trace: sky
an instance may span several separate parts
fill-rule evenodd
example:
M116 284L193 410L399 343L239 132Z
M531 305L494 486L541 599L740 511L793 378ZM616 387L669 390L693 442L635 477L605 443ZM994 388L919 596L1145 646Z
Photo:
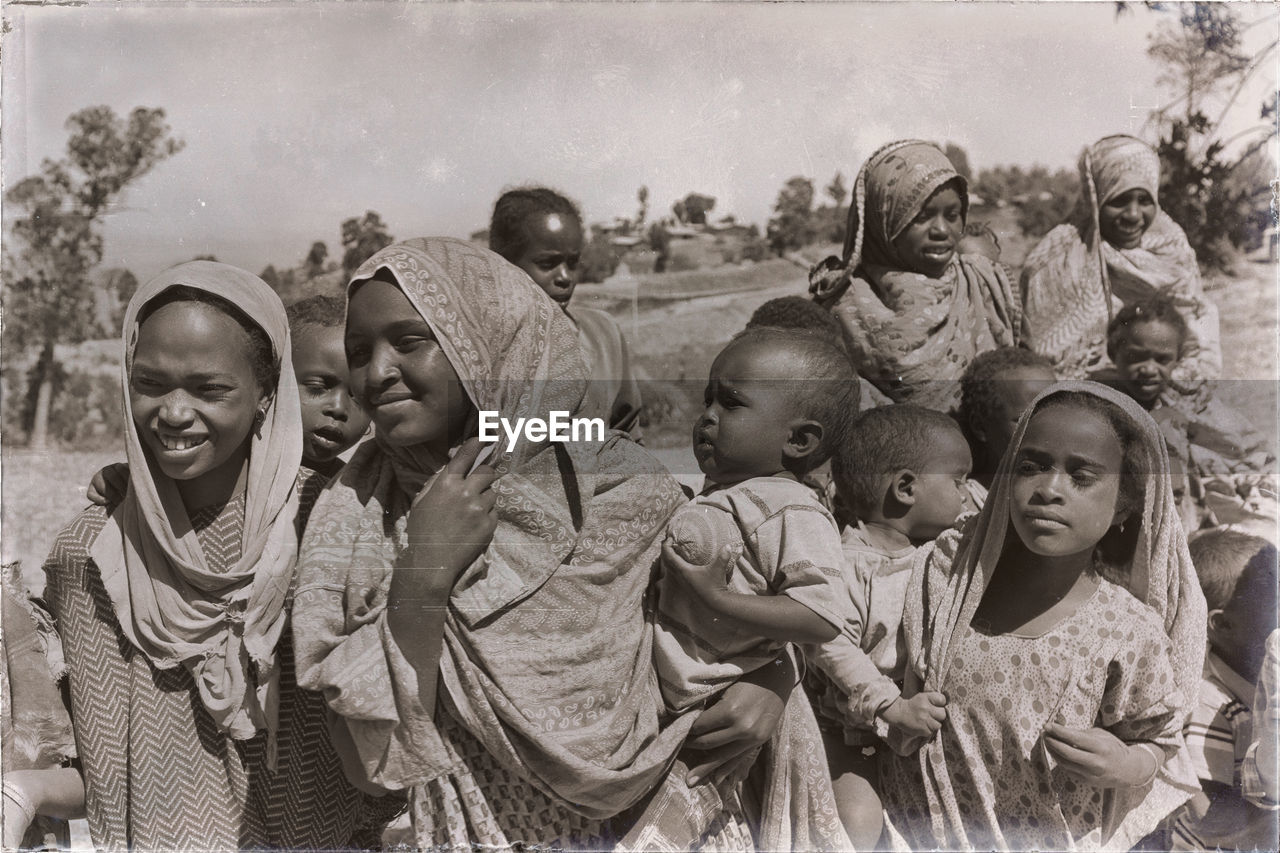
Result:
M1112 132L1151 136L1146 114L1168 98L1146 53L1148 34L1169 14L1137 9L1118 17L1113 3L481 3L441 4L389 2L136 3L127 1L76 6L5 6L0 133L6 186L38 170L41 159L64 154L67 116L87 106L107 104L123 115L136 106L162 107L184 150L129 187L105 224L106 266L127 266L141 279L201 253L253 270L298 265L315 239L340 258L340 222L375 209L397 238L442 234L464 237L486 226L493 202L505 187L535 183L557 187L579 202L589 222L636 214L638 187L648 186L651 219L669 213L671 203L693 190L717 198L715 211L764 226L781 185L795 174L811 177L820 191L839 170L850 186L862 160L883 142L916 136L963 146L974 169L1007 163L1071 168L1083 145ZM1254 84L1275 90L1276 69L1264 69ZM1249 103L1240 121L1256 120L1256 99Z

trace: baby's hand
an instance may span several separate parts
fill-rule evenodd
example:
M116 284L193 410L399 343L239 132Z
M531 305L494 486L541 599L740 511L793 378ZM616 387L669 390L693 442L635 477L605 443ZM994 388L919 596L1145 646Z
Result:
M709 602L728 591L727 580L740 552L731 545L725 545L709 564L697 564L689 562L682 557L671 539L667 538L663 543L662 560L665 571L675 576L705 602Z
M127 492L129 479L129 467L127 463L121 462L110 464L99 470L93 477L89 486L86 491L86 498L94 505L112 507L122 502Z
M881 711L880 715L890 726L899 730L903 735L928 739L938 731L946 717L946 698L943 694L935 692L923 692L906 699L899 697Z

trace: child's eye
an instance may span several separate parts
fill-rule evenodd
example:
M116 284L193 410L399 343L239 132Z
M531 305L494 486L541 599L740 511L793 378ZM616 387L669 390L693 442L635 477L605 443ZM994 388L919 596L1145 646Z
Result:
M1044 466L1032 460L1027 459L1023 459L1018 461L1015 467L1015 473L1022 476L1029 476L1039 473L1044 470Z
M1072 473L1072 479L1077 485L1084 486L1091 485L1099 479L1095 473L1088 471L1077 471Z

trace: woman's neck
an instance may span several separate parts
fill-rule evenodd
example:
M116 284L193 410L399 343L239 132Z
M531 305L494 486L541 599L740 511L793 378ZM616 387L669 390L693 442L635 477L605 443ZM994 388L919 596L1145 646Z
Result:
M239 465L233 459L214 470L193 479L175 481L179 495L189 516L197 511L206 507L224 504L246 487L249 456L247 452L239 460Z

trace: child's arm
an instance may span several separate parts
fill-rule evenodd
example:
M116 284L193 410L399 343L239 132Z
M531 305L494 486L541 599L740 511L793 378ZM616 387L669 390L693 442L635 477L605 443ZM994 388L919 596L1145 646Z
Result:
M1164 750L1152 743L1126 743L1104 728L1078 729L1051 723L1044 730L1044 743L1064 770L1091 785L1104 788L1136 787L1150 783L1164 762Z
M682 559L669 547L669 543L663 543L663 566L678 577L716 617L728 618L745 630L765 638L781 642L821 643L836 637L839 632L835 626L806 606L784 595L759 595L738 593L728 589L725 568L718 562L705 566L694 565Z
M68 820L82 818L85 813L85 786L79 771L71 766L35 770L10 770L5 773L3 785L3 850L18 850L31 823L38 814Z

